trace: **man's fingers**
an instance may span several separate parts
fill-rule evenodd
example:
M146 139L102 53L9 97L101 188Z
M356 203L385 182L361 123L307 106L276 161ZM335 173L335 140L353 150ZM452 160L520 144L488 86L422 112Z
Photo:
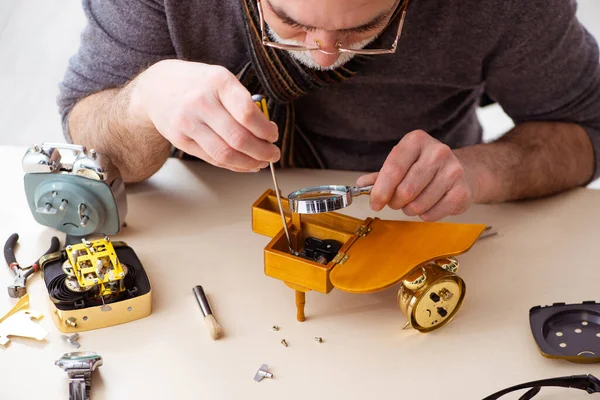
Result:
M394 194L397 187L404 178L409 169L418 159L420 155L422 145L428 136L425 132L419 131L415 131L406 135L392 150L386 159L380 171L371 193L371 208L376 211L380 210L388 204Z
M435 206L451 187L453 183L449 181L442 171L439 171L430 182L415 199L406 204L402 207L402 211L409 216L417 216L425 213Z
M388 205L392 209L397 210L402 209L419 197L428 186L432 184L441 165L429 162L422 154L418 161L410 167L406 175L397 187Z
M232 148L256 160L270 162L268 161L276 162L280 156L280 151L276 146L263 139L256 136L243 126L234 118L227 111L220 103L212 105L210 112L212 118L203 118L209 127L222 138ZM261 114L260 115L271 129L273 125ZM258 110L258 107L252 103L253 107Z
M465 212L471 204L470 195L467 189L461 185L455 185L432 207L426 212L420 215L420 218L425 221L432 222L439 220L450 215L456 215Z
M261 110L252 100L251 95L245 87L232 75L230 78L225 80L225 84L219 86L217 93L218 100L237 122L258 138L271 143L277 142L278 137L278 132L277 127L268 120Z
M373 185L376 181L377 177L379 173L378 172L374 172L369 174L361 176L357 179L356 185L362 187L362 186L366 186Z
M432 152L433 158L439 158L441 163L441 167L429 185L424 189L422 193L404 207L403 210L407 215L412 216L427 214L425 218L432 217L427 213L434 207L444 198L451 202L448 206L455 207L449 211L454 212L459 212L467 206L468 207L471 197L470 189L466 181L464 168L460 162L452 159L448 162L442 161L447 158L443 155L447 150L443 147L438 151ZM439 215L434 213L433 216L439 220ZM442 217L449 215L445 213ZM449 193L449 197L445 196Z
M392 149L379 173L372 173L361 176L357 181L357 185L365 186L375 182L371 194L371 208L377 212L386 205L393 209L402 209L407 216L419 216L424 220L432 221L466 211L472 202L472 195L470 186L465 177L465 169L449 147L436 140L423 131L413 131L403 137L401 141Z
M199 123L191 134L187 133L192 139L196 141L199 146L202 150L212 161L211 163L217 166L237 171L256 171L269 165L268 162L256 160L238 151L230 146L218 135L209 127L203 123Z
M235 172L240 172L244 173L249 172L258 172L259 170L240 169L232 166L226 166L221 164L208 155L194 140L188 137L186 137L176 143L176 147L181 150L188 154L203 160L210 164L211 164L220 168L228 169Z
M409 216L421 215L438 202L443 195L457 182L464 178L464 170L462 166L455 158L449 147L438 143L427 145L417 162L411 167L406 176L397 188L396 192L389 205L394 209L402 209Z

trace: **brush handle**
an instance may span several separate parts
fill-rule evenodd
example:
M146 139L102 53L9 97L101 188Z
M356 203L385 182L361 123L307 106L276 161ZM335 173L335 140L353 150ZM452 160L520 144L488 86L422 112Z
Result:
M193 288L193 291L195 295L202 312L205 318L208 315L212 315L212 311L211 309L207 298L202 287L203 286L198 285Z

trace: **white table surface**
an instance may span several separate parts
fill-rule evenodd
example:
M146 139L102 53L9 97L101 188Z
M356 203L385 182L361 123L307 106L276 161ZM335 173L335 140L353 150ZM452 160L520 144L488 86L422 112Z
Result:
M480 399L500 389L530 380L576 374L600 374L597 364L585 365L543 358L538 351L529 328L529 309L533 306L599 300L600 258L600 192L584 188L537 201L475 206L465 214L445 221L491 224L500 234L477 243L467 254L458 257L468 293L464 304L451 324L429 334L401 329L406 320L396 305L397 286L381 292L359 295L335 291L327 295L309 291L306 297L307 321L297 323L293 290L263 273L263 249L270 239L251 231L251 204L273 183L268 169L255 174L237 174L200 163L172 159L149 181L128 187L128 227L113 239L124 240L137 252L152 283L153 311L149 317L122 325L81 333L81 350L100 352L105 362L93 376L92 399L104 399L392 399ZM7 348L0 348L0 399L67 399L68 378L54 363L63 353L75 350L62 341L50 317L51 305L41 278L38 273L27 282L32 306L46 315L39 323L50 332L44 342L16 337ZM21 237L16 259L27 266L47 249L50 237L58 233L35 222L25 201L20 160L26 149L2 146L0 152L1 183L4 195L0 201L0 240L16 231ZM288 170L277 174L283 192L317 184L355 184L358 172ZM203 284L216 315L227 335L216 342L209 338L191 287ZM390 208L378 213L369 210L367 197L360 197L345 213L360 218L409 219ZM536 399L586 399L588 394L573 389L543 389ZM252 378L261 364L267 363L275 378L256 383ZM3 315L16 302L0 287L0 309ZM0 282L6 287L13 281L9 268L0 268ZM325 343L318 344L313 337L322 336ZM286 349L280 342L283 337L290 343ZM271 331L272 324L281 326L278 332Z

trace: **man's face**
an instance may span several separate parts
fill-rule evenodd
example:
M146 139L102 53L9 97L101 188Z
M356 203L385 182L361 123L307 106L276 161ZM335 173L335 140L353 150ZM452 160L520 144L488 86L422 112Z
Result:
M340 42L342 47L357 49L362 48L376 38L390 20L398 0L262 0L264 17L267 24L268 33L272 40L282 43L314 47L319 44L320 48L328 52L336 52L336 43ZM353 55L346 53L325 54L319 51L302 52L294 51L288 51L291 55L309 67L317 69L329 69L336 68L350 60Z

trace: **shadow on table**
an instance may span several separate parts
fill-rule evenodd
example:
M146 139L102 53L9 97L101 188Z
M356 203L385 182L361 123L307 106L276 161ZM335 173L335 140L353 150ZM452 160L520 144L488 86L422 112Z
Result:
M377 292L365 294L357 294L338 291L335 288L333 293L326 295L319 293L319 296L312 295L307 296L306 303L307 312L306 318L312 320L326 318L362 314L376 310L397 310L402 315L397 302L397 297L398 285L394 285L393 287Z

